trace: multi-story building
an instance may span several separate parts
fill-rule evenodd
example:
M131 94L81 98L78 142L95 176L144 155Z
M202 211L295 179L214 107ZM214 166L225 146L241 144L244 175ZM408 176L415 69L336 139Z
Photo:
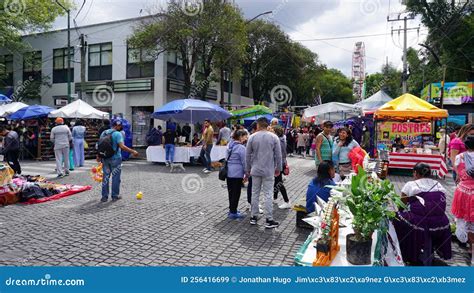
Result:
M145 134L152 122L151 115L155 109L175 99L184 98L184 81L183 68L177 55L172 52L161 53L156 60L138 52L127 45L127 40L133 32L134 27L145 17L136 18L71 28L71 48L69 52L71 59L72 93L74 98L81 98L96 108L112 113L122 113L125 118L131 121L134 134L134 145L143 144ZM0 93L12 92L29 80L42 77L49 84L41 86L41 98L35 101L31 100L24 101L29 104L37 103L59 108L67 104L67 62L68 58L67 39L67 29L23 36L24 42L28 43L33 50L21 54L0 48L0 63L4 64L5 77L0 83ZM250 83L248 79L231 81L226 80L224 86L225 102L235 105L253 105ZM219 103L221 95L219 83L211 82L206 97L209 102ZM85 82L81 84L81 72ZM85 45L81 47L82 39Z

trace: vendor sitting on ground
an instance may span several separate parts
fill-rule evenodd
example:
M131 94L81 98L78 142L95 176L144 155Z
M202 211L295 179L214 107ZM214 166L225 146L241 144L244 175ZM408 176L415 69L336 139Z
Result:
M308 214L315 211L315 204L318 197L327 202L330 196L330 189L327 185L336 185L333 179L336 176L334 164L330 161L324 161L319 164L317 172L317 176L309 183L306 195L306 211Z
M403 259L407 264L414 265L430 265L435 251L442 259L450 259L452 254L451 249L451 236L449 220L445 213L446 205L446 191L440 183L430 178L431 171L430 166L424 163L417 163L414 168L414 176L415 180L407 182L402 189L402 199L408 206L408 210L397 212L397 217L393 222L398 238Z
M395 148L397 152L398 151L401 150L405 148L404 144L402 142L401 137L397 136L395 139L393 145L392 143L392 148Z

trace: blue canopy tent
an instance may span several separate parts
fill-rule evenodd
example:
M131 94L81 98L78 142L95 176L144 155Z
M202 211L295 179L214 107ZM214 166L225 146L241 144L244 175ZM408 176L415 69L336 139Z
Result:
M8 97L6 95L0 94L0 105L3 104L9 103L13 101Z
M22 108L14 113L8 116L8 119L13 120L21 120L34 119L42 117L47 117L48 114L55 109L52 108L47 106L39 105L31 105L33 106L29 106Z
M217 105L200 100L190 99L179 99L166 104L154 112L152 116L155 119L168 121L169 120L179 122L198 123L208 119L212 121L219 121L228 119L232 116L230 113Z

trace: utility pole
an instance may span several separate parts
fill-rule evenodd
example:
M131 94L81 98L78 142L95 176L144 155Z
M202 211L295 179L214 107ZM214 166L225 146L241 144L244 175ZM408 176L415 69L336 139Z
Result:
M410 30L418 30L419 32L419 27L417 28L407 28L407 21L410 20L414 19L414 16L409 16L411 17L405 16L402 20L400 17L400 13L397 18L391 19L387 16L387 22L394 22L403 21L404 25L403 29L399 28L394 30L392 27L391 33L393 37L393 32L398 32L399 35L402 30L404 33L404 38L403 36L404 41L403 46L403 63L402 84L402 91L403 93L407 93L407 84L408 74L407 53L407 32Z
M80 99L82 100L84 99L85 85L86 75L85 77L86 59L86 52L87 44L85 41L84 34L81 34L80 37L81 62L80 67L81 65L81 72L80 74L81 82Z

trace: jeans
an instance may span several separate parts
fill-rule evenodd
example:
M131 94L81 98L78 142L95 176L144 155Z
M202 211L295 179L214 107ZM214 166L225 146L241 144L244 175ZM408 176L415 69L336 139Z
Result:
M208 144L207 146L206 144L206 149L202 148L201 151L200 156L207 170L211 170L211 153L213 145L212 144Z
M165 161L168 162L173 163L174 161L175 145L173 144L166 144L165 147Z
M237 213L238 204L240 199L241 194L242 184L243 178L227 178L227 186L229 198L229 212L234 214Z
M265 215L267 220L273 220L273 188L275 177L273 176L270 177L252 176L252 189L251 212L251 216L254 217L258 216L259 212L259 201L260 193L262 190L263 194L265 203Z
M117 198L120 193L121 173L122 161L121 157L117 158L113 158L104 159L102 160L103 166L103 170L102 193L102 198L108 199L109 193L109 184L110 178L112 175L112 198Z
M74 156L75 166L80 167L82 167L84 164L84 139L82 138L74 138L73 142L74 144Z
M69 155L70 150L69 146L63 148L54 150L56 162L56 167L58 175L62 175L64 170L65 174L69 173L70 166ZM64 162L64 167L63 165Z
M14 170L15 174L21 174L21 168L20 164L18 160L19 154L19 150L10 150L5 153L5 158L9 166Z

